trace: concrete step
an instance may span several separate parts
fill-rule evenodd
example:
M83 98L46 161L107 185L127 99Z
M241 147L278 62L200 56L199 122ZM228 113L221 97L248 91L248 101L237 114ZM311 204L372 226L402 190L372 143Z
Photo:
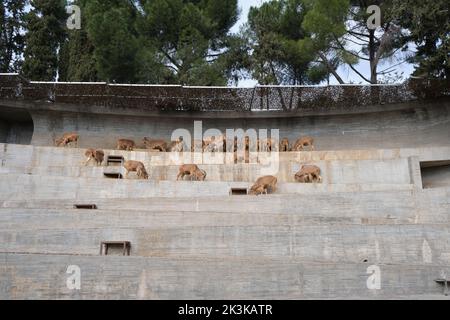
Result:
M347 214L341 209L329 215L322 215L318 212L314 212L299 210L287 213L247 212L231 212L197 211L167 211L114 209L106 210L45 209L4 208L0 210L0 230L20 230L51 229L104 228L112 227L131 228L161 228L173 226L187 227L230 226L302 226L373 225L430 224L437 225L450 223L450 215L431 211L427 214L422 215L419 220L414 214L406 214L407 208L402 212L393 212L387 216L364 211L359 215Z
M180 197L176 198L97 198L90 196L77 199L69 199L64 197L38 200L29 198L22 200L3 199L0 203L0 207L14 209L30 208L41 209L72 209L74 204L96 204L100 210L116 212L129 211L140 211L151 214L152 212L177 213L195 212L200 213L278 214L295 215L299 217L342 217L354 219L367 219L368 223L375 219L396 219L419 223L448 221L450 214L450 188L423 190L419 192L409 191L359 192L356 197L354 193L311 194L303 196L282 195L254 196L222 196L191 198Z
M351 160L329 161L303 162L287 161L274 164L272 167L259 164L230 164L200 165L200 168L207 172L207 181L244 182L253 182L262 176L270 174L276 175L280 182L296 183L294 176L304 164L313 164L321 168L321 174L324 184L411 184L413 180L411 176L410 161L406 158L390 160ZM53 176L87 178L103 178L103 173L108 171L110 167L85 166L80 164L76 166L55 166L50 163L45 166L19 166L11 164L0 167L0 175L15 174L25 174L43 176ZM152 181L175 181L179 170L179 165L151 165L147 164L146 168ZM130 178L135 178L135 174L130 174ZM123 176L126 170L122 170Z
M0 183L0 200L49 199L65 199L112 198L148 198L161 197L165 198L188 197L210 197L230 195L231 188L238 188L249 189L253 183L245 182L221 182L207 181L203 182L177 181L124 180L89 178L74 178L47 176L19 175L3 174ZM316 184L278 183L276 194L311 194L324 193L347 192L351 193L368 191L372 192L381 191L411 191L416 188L411 184Z
M76 199L22 200L5 200L0 202L0 218L6 226L10 216L23 216L26 221L28 215L48 215L50 219L56 214L73 217L88 215L91 219L115 216L119 218L128 216L159 219L172 216L191 219L190 214L193 218L212 217L215 213L218 219L229 219L241 216L245 219L274 216L278 218L278 223L292 224L296 221L300 221L352 222L365 224L402 223L447 223L450 218L450 188L427 190L418 193L405 191L393 192L360 192L356 198L352 193L312 194L306 197L287 195L251 196L229 196L198 198L162 198L96 199L92 198ZM95 204L99 210L90 211L82 210L73 210L74 204Z
M293 257L311 261L332 262L407 263L434 263L450 265L450 224L392 225L303 225L291 226L267 225L191 226L184 226L176 223L158 227L154 226L129 227L118 225L103 227L84 227L73 221L70 228L64 226L47 228L17 229L0 230L0 252L19 253L54 254L98 255L101 241L130 241L132 246L132 255L138 256L185 257L231 257L235 256L250 257ZM30 219L28 224L34 224L34 219Z
M295 152L279 153L279 158L280 162L306 162L352 160L392 160L403 158L418 157L420 161L428 161L448 159L450 154L450 147L446 146L439 147L419 148L376 149L344 150L335 150L307 152ZM9 144L0 144L0 158L5 166L21 166L25 167L40 166L78 166L85 160L84 155L85 149L30 146ZM106 155L121 155L128 160L137 160L149 165L174 165L174 162L179 161L177 154L169 153L153 153L145 151L134 151L132 152L104 149ZM261 154L262 158L269 155ZM192 154L192 157L197 157L197 154ZM196 160L192 158L189 160Z
M257 299L261 300L280 299L406 299L412 296L416 299L443 298L443 287L434 281L444 272L450 274L450 267L437 265L381 264L370 268L368 263L322 263L306 262L296 258L270 259L264 258L213 259L161 257L157 258L127 257L91 257L64 255L44 255L0 254L0 299L170 299ZM71 290L67 288L68 266L79 266L81 273L81 290ZM367 285L375 267L381 281L379 289L369 289Z

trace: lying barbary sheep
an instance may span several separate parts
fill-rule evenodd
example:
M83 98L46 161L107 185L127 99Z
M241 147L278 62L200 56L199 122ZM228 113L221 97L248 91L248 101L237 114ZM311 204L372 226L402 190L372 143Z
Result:
M190 176L191 180L194 179L197 181L205 181L207 175L205 171L199 168L197 165L193 164L186 164L188 165L184 165L180 166L178 175L177 176L177 182L180 178L182 179L186 176Z
M124 167L126 170L127 171L126 176L127 177L130 172L136 172L138 177L141 179L143 179L147 180L149 177L144 165L142 162L129 160L124 163Z
M60 138L55 140L55 146L60 147L61 145L64 147L65 147L71 143L75 143L76 146L78 146L79 135L76 133L66 133Z
M259 178L251 188L250 187L249 194L251 195L255 195L264 194L262 193L269 194L269 188L271 193L276 192L277 178L273 176L265 176L260 178Z
M119 139L117 142L117 150L132 151L133 151L135 147L135 143L133 140L125 139Z
M312 165L306 165L302 167L302 168L299 172L295 174L295 179L297 182L304 183L322 183L321 170L319 167Z
M145 145L146 149L153 151L166 152L168 151L168 146L167 142L161 139L152 139L145 137L143 140L143 144Z
M86 159L87 159L85 163L84 162L85 167L91 160L95 160L96 165L99 166L103 163L105 154L103 150L88 149L85 153Z
M311 137L305 137L297 140L292 149L292 151L303 151L305 147L310 147L310 150L313 151L315 150L314 145L314 139Z

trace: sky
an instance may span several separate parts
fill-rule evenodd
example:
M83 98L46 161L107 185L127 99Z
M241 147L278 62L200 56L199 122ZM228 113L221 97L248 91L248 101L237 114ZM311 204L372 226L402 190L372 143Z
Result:
M263 3L269 0L239 0L239 6L241 10L240 18L236 25L231 29L231 32L236 33L242 25L246 23L248 14L250 7L255 6L259 6ZM364 84L366 83L352 70L348 67L343 66L338 69L338 73L346 83L354 83L358 84L360 83ZM398 72L403 72L403 76L405 79L409 77L414 70L414 66L410 64L405 63L400 65L397 69ZM354 67L366 77L370 76L370 67L369 62L364 61ZM252 87L256 85L257 81L249 79L251 80L241 80L238 84L239 87ZM390 66L390 64L395 64L395 62L387 62L387 63L379 65L379 70L382 70ZM332 76L330 76L330 84L338 84L337 80Z

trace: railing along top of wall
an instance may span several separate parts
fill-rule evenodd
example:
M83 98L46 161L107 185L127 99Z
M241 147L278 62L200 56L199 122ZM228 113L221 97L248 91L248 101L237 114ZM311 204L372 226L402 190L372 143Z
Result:
M318 86L258 86L251 88L183 86L178 85L110 84L103 82L37 82L29 81L17 74L0 74L0 99L15 99L99 106L137 108L152 111L234 111L241 112L258 110L283 111L309 110L313 111L342 110L349 110L371 105L401 103L424 99L433 99L450 95L450 81L412 79L402 84L388 85L340 85Z

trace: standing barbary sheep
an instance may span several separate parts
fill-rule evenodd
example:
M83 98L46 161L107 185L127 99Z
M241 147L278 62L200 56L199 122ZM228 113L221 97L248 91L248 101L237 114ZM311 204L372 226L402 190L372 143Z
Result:
M281 140L280 147L280 152L286 152L290 151L289 146L289 142L288 138L284 138Z
M293 147L292 151L303 151L305 147L310 147L311 151L313 151L315 150L314 145L314 139L311 137L305 137L297 140Z
M124 167L126 170L127 171L126 175L127 179L129 174L131 172L136 172L138 177L141 179L143 179L147 180L149 177L144 165L142 162L129 160L124 163Z
M251 195L255 195L264 194L262 193L268 194L270 188L270 192L272 192L272 193L276 191L277 179L276 177L272 176L265 176L260 178L259 178L254 185L250 188L249 193Z
M207 175L205 171L199 168L197 165L193 164L187 164L189 165L184 165L180 166L178 175L177 176L177 182L180 178L183 179L186 175L190 176L191 180L193 179L191 178L195 178L196 181L205 181Z
M169 144L168 151L169 152L184 152L185 148L185 144L184 144L183 140L176 140L178 141L173 141Z
M297 174L296 172L295 179L296 181L302 183L317 183L315 182L322 183L321 170L319 167L312 165L306 165L302 167L302 168Z
M135 143L133 140L123 139L119 139L117 142L117 150L132 151L133 151L135 147Z
M277 142L275 139L269 138L267 139L263 139L259 141L259 151L262 152L269 152L276 151L277 146Z
M78 146L79 135L76 133L65 133L61 138L54 140L55 146L60 147L62 144L64 148L65 147L71 143L75 143L76 147Z
M213 152L211 153L218 152L226 152L226 137L224 136L213 136L211 137L207 137L203 139L203 151L206 152Z
M84 165L86 166L91 160L95 160L95 161L98 167L99 166L103 163L105 154L103 150L88 149L85 153L85 155L87 159Z

